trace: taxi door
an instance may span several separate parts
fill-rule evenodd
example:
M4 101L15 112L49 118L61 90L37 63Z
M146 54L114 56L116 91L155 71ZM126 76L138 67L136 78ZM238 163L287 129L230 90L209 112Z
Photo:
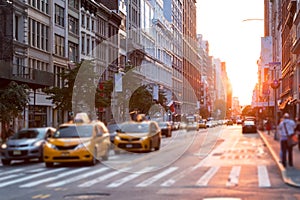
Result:
M100 156L103 160L107 160L109 152L110 142L109 134L107 129L100 124L96 124L95 129L96 135L95 139L96 143L95 143L97 151L98 159Z

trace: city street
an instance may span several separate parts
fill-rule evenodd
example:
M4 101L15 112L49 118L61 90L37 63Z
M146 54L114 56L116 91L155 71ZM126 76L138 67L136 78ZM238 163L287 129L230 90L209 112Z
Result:
M37 199L164 199L207 199L215 197L222 197L242 199L261 199L296 199L300 197L298 189L288 186L283 182L279 171L266 146L262 141L259 134L241 134L241 125L223 126L187 132L183 130L174 131L172 138L163 138L160 151L140 154L124 152L116 156L111 150L109 160L93 166L88 166L83 164L69 165L57 165L53 168L46 168L43 163L35 162L29 163L15 162L10 166L0 166L0 191L1 199L10 200L16 199L20 200Z

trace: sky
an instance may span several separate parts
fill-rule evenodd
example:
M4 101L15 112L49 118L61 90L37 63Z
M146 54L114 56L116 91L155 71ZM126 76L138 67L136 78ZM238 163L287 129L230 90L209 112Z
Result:
M264 32L264 25L263 21L264 15L264 0L197 0L197 34L202 34L204 39L209 42L209 55L215 58L219 58L222 62L226 62L227 73L233 88L233 96L238 97L241 105L247 105L251 104L253 90L257 80L257 71L258 67L256 63L260 55L261 42Z

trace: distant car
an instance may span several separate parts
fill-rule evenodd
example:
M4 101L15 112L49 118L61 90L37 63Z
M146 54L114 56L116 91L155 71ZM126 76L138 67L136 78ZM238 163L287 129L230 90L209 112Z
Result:
M118 129L117 134L115 137L114 142L114 148L115 154L119 154L121 150L126 150L132 152L149 152L153 149L156 151L160 149L161 139L161 130L158 125L159 124L155 121L141 121L143 122L127 121L129 122L120 123L120 129Z
M211 121L207 121L206 123L206 127L209 128L215 127L214 126L213 121L209 120Z
M234 124L233 120L227 120L226 125L229 126L230 124L230 126Z
M158 122L158 124L161 130L161 134L162 136L171 137L172 135L172 127L170 123L170 122L165 121L163 122Z
M10 165L12 160L29 160L35 158L39 159L39 161L43 161L43 146L46 141L47 137L53 135L56 129L52 127L42 127L40 128L26 128L22 129L9 138L6 142L2 144L0 149L1 153L1 158L3 165Z
M237 119L236 122L237 125L241 125L243 123L242 119Z
M97 120L93 121L87 120L85 117L76 119L76 116L73 122L61 124L52 137L48 139L44 146L44 160L46 167L52 167L56 163L64 163L85 162L91 165L95 165L99 160L97 159L108 160L110 146L111 146L109 133L107 128L103 122Z
M257 125L256 127L255 121L251 120L245 120L242 125L242 133L257 133Z
M202 128L206 129L207 128L206 121L207 120L202 119L198 121L198 124L199 128Z
M173 130L178 130L180 127L180 123L178 122L170 121L172 129Z

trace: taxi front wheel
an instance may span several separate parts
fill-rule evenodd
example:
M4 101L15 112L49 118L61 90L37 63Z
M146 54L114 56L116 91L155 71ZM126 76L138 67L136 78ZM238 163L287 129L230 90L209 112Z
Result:
M10 165L11 161L12 160L5 159L3 159L1 160L3 165L5 166Z

